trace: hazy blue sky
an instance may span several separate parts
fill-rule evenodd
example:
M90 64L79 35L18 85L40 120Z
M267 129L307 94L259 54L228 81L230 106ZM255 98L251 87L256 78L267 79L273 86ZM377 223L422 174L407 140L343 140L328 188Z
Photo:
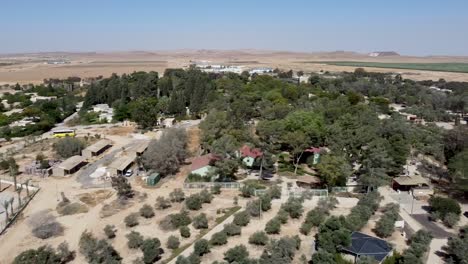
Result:
M322 51L345 50L364 52L383 50L394 50L403 54L420 55L468 55L468 0L396 0L390 1L372 0L308 0L267 1L241 0L230 1L222 0L165 1L121 0L0 0L0 53L48 51L93 51L190 49L237 49L246 48L303 51Z

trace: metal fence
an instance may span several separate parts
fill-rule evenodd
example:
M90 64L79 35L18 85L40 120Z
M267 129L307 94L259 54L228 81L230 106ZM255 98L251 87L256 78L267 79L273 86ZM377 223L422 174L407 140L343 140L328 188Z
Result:
M327 189L308 189L310 190L296 191L290 191L288 192L288 196L297 197L307 196L311 197L313 196L324 197L328 197L329 194Z
M331 192L335 193L339 193L348 192L348 188L346 187L333 187L331 191Z
M241 183L233 182L194 182L192 183L184 183L184 188L187 189L199 189L210 188L214 186L219 186L223 189L239 189L242 185Z

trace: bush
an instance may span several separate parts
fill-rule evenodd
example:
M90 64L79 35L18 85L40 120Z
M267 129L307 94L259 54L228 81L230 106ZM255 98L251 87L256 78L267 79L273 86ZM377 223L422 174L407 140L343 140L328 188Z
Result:
M226 232L222 231L221 231L212 235L210 242L211 245L220 246L218 245L223 245L227 243L227 236Z
M265 232L261 231L258 231L254 233L249 237L249 240L248 240L250 244L259 245L263 246L268 244L268 241L269 239Z
M134 231L131 231L130 233L126 235L127 240L127 246L131 249L139 248L142 244L144 239L142 235L138 232Z
M224 229L223 229L225 233L229 236L233 236L240 235L241 233L241 227L236 225L232 223L224 225Z
M145 218L150 218L154 217L155 214L153 209L150 205L146 204L142 206L142 207L139 211L140 215Z
M241 194L241 196L245 198L249 198L252 197L255 193L255 188L253 186L249 185L244 185L240 188Z
M246 206L246 210L252 217L256 217L260 216L261 210L260 200L259 199L255 199L257 200L249 201Z
M116 230L114 225L106 225L104 229L104 232L106 236L108 239L112 239L116 237L116 231L118 230Z
M271 209L271 198L269 194L263 194L265 195L261 195L259 198L261 202L261 207L262 211L267 211Z
M297 218L301 217L304 209L302 204L303 202L301 199L290 197L287 202L282 205L282 208L287 212L288 212L290 217L293 218Z
M276 217L281 223L282 224L286 224L288 222L289 216L288 212L287 212L283 209L281 208L278 212Z
M63 234L64 230L63 226L58 222L56 220L55 216L51 215L48 211L44 210L36 213L31 216L29 223L32 229L32 234L36 237L42 239L46 239L52 237L58 236Z
M298 247L297 240L291 237L283 237L278 240L272 240L269 245L265 248L263 253L260 258L260 263L291 263L295 255L296 250ZM324 262L316 262L321 264Z
M139 224L138 218L138 214L136 213L131 213L131 214L126 217L125 217L124 221L127 227L133 227Z
M202 256L205 254L210 252L209 245L208 241L204 239L199 239L201 240L196 241L194 245L194 254L198 256Z
M105 240L97 240L89 231L84 231L81 236L79 242L79 247L80 251L85 257L88 263L121 263L122 259L117 251Z
M221 185L217 184L216 184L212 186L211 189L211 193L215 195L219 195L221 192Z
M141 249L143 253L143 262L146 263L154 263L160 259L163 252L164 251L160 248L161 244L159 239L157 238L147 238L149 239L145 239L141 245Z
M193 218L193 225L195 229L207 229L208 227L208 220L205 213L201 213Z
M185 195L182 189L178 188L176 189L175 189L169 194L169 198L171 202L174 202L179 203L185 200Z
M213 198L213 196L208 190L204 189L199 193L199 194L203 203L211 203L211 202Z
M190 224L191 222L191 220L187 211L183 210L180 213L174 214L169 215L170 221L171 224L173 228L178 228L182 226L186 226Z
M169 200L161 196L158 196L156 200L156 206L155 204L156 209L161 210L167 209L167 208L171 207L171 204Z
M198 194L194 194L186 198L185 203L188 209L193 210L198 210L202 208L203 201L202 197Z
M171 249L175 249L179 248L180 244L179 238L173 235L169 236L169 237L167 241L167 248Z
M274 199L280 199L281 197L281 187L277 185L275 185L271 187L268 192L271 198Z
M435 196L429 199L429 203L431 212L437 212L439 215L441 219L445 219L445 216L450 213L457 214L455 215L460 215L461 213L461 208L457 201L451 198L447 198Z
M239 212L234 215L233 223L236 225L241 226L246 226L249 224L250 220L250 215L245 211L241 211L243 212Z
M378 236L383 238L391 236L394 230L395 224L398 218L399 209L399 205L397 204L389 204L383 209L384 213L377 223L376 224L374 231Z
M300 231L301 234L308 235L312 229L313 227L312 223L306 221L304 222L303 222L301 226L299 231Z
M66 263L74 260L75 256L75 251L68 251L68 244L65 242L60 244L57 251L52 248L53 247L47 246L42 246L36 249L30 249L23 252L16 256L13 262L13 264L41 263L45 263L45 261L52 264L55 263Z
M454 227L458 222L460 220L460 216L454 213L449 213L444 217L443 221L444 225L445 225L450 228Z
M80 155L82 150L83 150L85 145L80 139L72 137L66 137L59 140L55 143L53 145L54 150L56 151L59 156L65 159L75 155Z
M181 226L179 230L180 231L180 235L185 238L189 238L191 235L190 230L188 226Z
M244 245L239 245L230 249L224 253L224 260L225 260L230 263L245 263L249 256L249 253Z
M268 234L279 234L281 229L281 224L280 220L276 217L275 217L268 221L265 227L265 232Z

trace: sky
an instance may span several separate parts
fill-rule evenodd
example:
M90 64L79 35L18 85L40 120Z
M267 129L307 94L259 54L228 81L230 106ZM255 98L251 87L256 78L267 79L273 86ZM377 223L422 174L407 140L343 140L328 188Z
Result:
M115 51L197 49L254 49L316 52L341 50L361 52L384 51L393 50L405 55L468 55L468 0L372 0L290 0L286 1L264 0L163 0L0 0L0 53L64 51L74 52L87 51Z

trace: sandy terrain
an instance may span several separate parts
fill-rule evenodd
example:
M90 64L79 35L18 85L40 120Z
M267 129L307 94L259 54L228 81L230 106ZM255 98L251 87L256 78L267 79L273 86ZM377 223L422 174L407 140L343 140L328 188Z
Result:
M134 71L156 71L162 74L164 69L186 67L193 61L207 60L214 64L223 64L244 66L248 68L264 66L285 69L302 70L306 72L331 71L353 71L356 67L336 66L309 62L326 61L340 61L344 60L382 62L419 62L423 63L448 62L468 62L468 57L417 57L397 56L373 58L366 55L350 52L307 53L295 52L280 52L249 50L230 51L212 50L178 50L180 51L137 52L89 53L50 53L28 54L0 55L0 61L14 64L0 67L0 83L40 83L46 78L65 78L70 76L95 77L100 75L108 76L114 73L130 73ZM468 81L468 73L453 73L426 71L376 68L365 68L369 71L382 72L395 72L402 73L404 77L418 80L443 78L454 81ZM56 65L44 63L53 59L61 60L65 59L71 63Z

